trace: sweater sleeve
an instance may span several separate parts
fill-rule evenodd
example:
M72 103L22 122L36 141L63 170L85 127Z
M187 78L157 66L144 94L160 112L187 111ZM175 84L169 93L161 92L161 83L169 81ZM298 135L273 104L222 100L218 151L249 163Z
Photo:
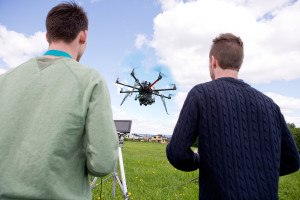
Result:
M280 176L286 175L295 172L299 169L300 165L299 153L297 150L297 148L290 131L288 128L286 123L282 114L281 115L281 124L282 130L281 147L281 151L280 170Z
M118 141L117 134L113 120L110 99L108 90L106 85L104 81L100 79L94 86L90 99L87 112L86 119L85 131L86 149L86 155L87 159L86 163L89 174L100 177L104 176L108 174L113 171L117 157L117 153Z
M198 103L194 94L193 89L188 95L183 106L178 120L173 133L171 140L166 149L167 157L170 163L176 168L183 171L193 171L199 169L199 157L198 153L194 153L191 148L191 147L195 142L197 138L198 130L198 118L199 113Z

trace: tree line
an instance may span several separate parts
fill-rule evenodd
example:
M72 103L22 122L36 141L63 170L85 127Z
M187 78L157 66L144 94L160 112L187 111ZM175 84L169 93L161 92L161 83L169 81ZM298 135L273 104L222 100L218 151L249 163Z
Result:
M294 123L287 123L287 125L290 130L292 134L296 144L299 152L300 152L300 128L297 128Z

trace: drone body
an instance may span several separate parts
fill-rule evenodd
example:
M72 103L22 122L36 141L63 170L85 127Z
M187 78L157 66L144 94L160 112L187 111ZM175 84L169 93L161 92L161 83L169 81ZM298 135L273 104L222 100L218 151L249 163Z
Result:
M126 93L126 94L121 104L122 105L127 98L127 97L132 95L133 93L137 93L135 100L139 100L140 106L144 105L146 106L155 103L155 97L153 96L157 96L161 97L164 106L167 113L168 114L167 108L166 106L165 99L171 99L171 95L167 96L163 95L164 94L159 94L160 91L163 91L176 90L176 86L174 83L172 88L160 89L154 89L154 87L153 87L156 83L162 79L162 76L160 72L159 75L155 82L151 83L146 81L140 82L136 77L134 73L134 70L132 70L131 75L134 78L135 82L133 86L121 83L118 79L117 79L116 83L120 85L125 86L132 89L124 92L122 88L120 92L121 93Z

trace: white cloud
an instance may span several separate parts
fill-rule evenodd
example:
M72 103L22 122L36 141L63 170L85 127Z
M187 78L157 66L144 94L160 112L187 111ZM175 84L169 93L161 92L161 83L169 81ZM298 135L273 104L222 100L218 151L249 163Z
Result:
M285 121L288 123L294 123L297 128L299 128L300 126L300 117L299 116L295 116L285 115L284 118L285 116Z
M275 103L280 107L283 114L285 118L288 123L293 123L298 127L300 127L300 116L299 118L300 110L300 99L292 97L285 96L283 95L270 92L266 92L265 94L274 100Z
M177 6L179 4L177 3L181 3L184 1L180 0L159 0L160 3L163 10L169 10Z
M130 115L120 108L118 108L114 106L112 106L113 114L114 119L121 120L128 120L128 119L132 120L132 124L131 131L132 133L153 134L172 134L176 122L174 117L173 117L169 119L165 119L163 123L162 123L161 119L156 119L154 118L150 119L146 118L143 114L141 115Z
M300 99L292 97L289 97L282 95L271 92L266 92L265 94L274 100L281 108L282 109L284 109L288 111L288 113L292 112L296 110L300 110Z
M0 75L6 72L7 70L0 68Z
M270 82L274 80L289 80L300 78L300 61L298 58L300 55L300 36L300 26L296 26L300 21L300 3L299 1L291 5L285 1L277 0L268 2L255 0L244 1L240 0L233 1L225 0L205 0L182 2L184 1L170 1L173 6L166 6L167 1L161 0L162 8L168 7L154 19L154 32L151 45L155 50L161 62L168 66L173 76L179 87L182 87L185 91L190 89L196 84L210 80L208 68L208 54L211 44L212 39L220 33L231 32L241 37L244 42L245 50L245 56L244 63L242 67L240 77L248 82L255 83L259 83ZM275 17L269 20L257 20L268 12L273 13Z
M179 91L176 95L175 98L175 102L177 106L178 109L177 110L179 113L183 105L188 93L187 92L183 92Z
M143 34L138 34L137 33L135 42L135 46L137 49L141 49L144 45L148 45L149 41L147 38L147 36Z
M237 5L245 6L249 8L254 14L258 18L263 16L266 13L271 13L275 15L282 9L291 4L289 0L274 0L270 1L252 0L228 0L226 1L233 2Z
M127 115L126 114L122 109L112 105L113 116L115 116L112 118L120 120L124 119L128 119L129 116Z
M28 36L21 33L16 33L18 32L7 30L6 26L0 25L0 59L10 68L15 67L31 58L42 54L46 50L48 45L45 36L45 32L37 32L33 35Z

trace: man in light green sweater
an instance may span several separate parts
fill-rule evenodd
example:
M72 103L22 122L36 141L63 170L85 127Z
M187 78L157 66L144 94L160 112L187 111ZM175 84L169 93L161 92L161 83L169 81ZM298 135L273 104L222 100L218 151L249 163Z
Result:
M113 171L117 158L117 151L118 141L112 115L109 93L104 80L95 70L87 68L78 63L86 47L87 39L88 20L83 8L72 2L59 4L50 10L47 16L46 23L47 33L46 37L49 43L49 50L43 56L29 60L12 70L0 76L0 200L17 199L60 199L80 200L91 199L91 193L88 174L101 177L106 175Z

